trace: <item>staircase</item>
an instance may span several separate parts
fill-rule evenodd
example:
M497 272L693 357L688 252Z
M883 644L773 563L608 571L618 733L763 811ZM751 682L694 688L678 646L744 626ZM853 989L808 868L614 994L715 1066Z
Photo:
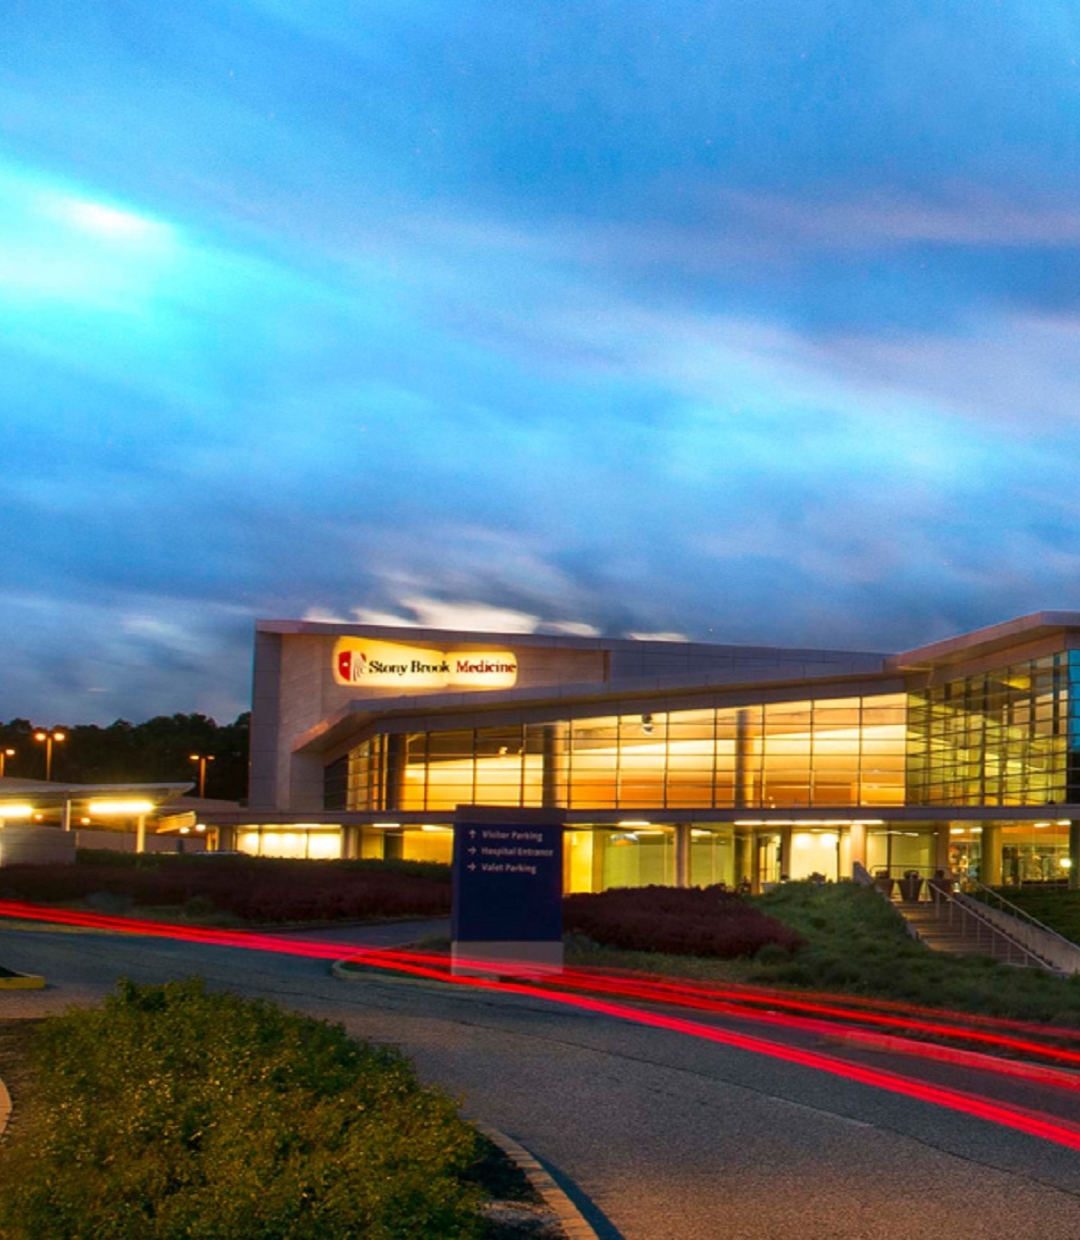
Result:
M932 950L955 955L985 955L1002 962L1025 967L1046 967L1034 954L1024 948L1003 931L981 918L960 913L961 906L953 900L927 900L918 902L894 901L894 906L904 919L910 933Z
M897 898L894 892L901 884L876 882L861 865L856 865L854 878L862 885L874 886L903 918L910 934L932 950L955 955L983 955L1018 967L1039 968L1062 976L1080 972L1080 947L1070 943L988 889L981 889L1000 903L996 908L952 889L952 884L916 881L918 898Z

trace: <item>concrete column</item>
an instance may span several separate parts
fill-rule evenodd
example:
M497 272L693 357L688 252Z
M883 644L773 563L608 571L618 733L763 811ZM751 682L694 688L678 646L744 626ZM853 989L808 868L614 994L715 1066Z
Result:
M753 842L750 835L740 833L737 827L734 834L734 882L737 887L744 879L752 881L752 854Z
M939 869L949 873L950 823L936 823L935 828L935 855L934 864L935 870Z
M566 735L566 726L563 722L544 725L542 731L542 805L546 808L560 807L561 802L559 791L563 781L565 769Z
M779 835L778 866L780 878L790 877L792 854L792 828L788 827L779 828Z
M760 838L759 831L752 829L750 835L750 852L751 868L750 872L751 890L753 894L760 894L762 878L761 874L759 842Z
M136 853L144 853L146 850L146 817L143 813L137 816L136 837Z
M1068 887L1073 890L1080 889L1080 821L1071 821L1069 825L1069 853L1071 864L1068 875Z
M65 832L70 832L72 828L71 821L71 802L69 798L65 797L62 804L62 827Z
M690 863L691 829L690 824L675 824L675 883L677 887L687 887L691 885Z
M854 868L856 863L866 867L866 849L867 831L865 823L852 823L848 829L848 835L850 866L850 874L840 874L838 864L838 878L849 877L854 873Z
M747 806L749 789L749 712L744 709L736 711L735 759L734 782L734 808L743 808Z
M996 886L1002 883L1002 845L1000 824L988 824L984 823L981 838L980 882L988 886Z
M388 811L399 810L402 805L404 792L407 752L407 736L403 734L391 734L386 736L386 780L384 809Z

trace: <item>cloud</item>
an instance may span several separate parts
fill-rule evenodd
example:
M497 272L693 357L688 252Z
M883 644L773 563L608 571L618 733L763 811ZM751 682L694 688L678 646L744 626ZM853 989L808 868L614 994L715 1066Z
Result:
M539 623L538 617L526 613L481 602L447 601L419 596L401 599L401 607L412 613L410 617L390 616L383 612L371 612L363 608L355 608L354 613L359 623L372 624L392 623L408 627L420 627L479 632L534 633Z
M37 723L108 723L119 717L141 719L157 714L197 711L225 721L248 709L253 620L239 608L211 600L191 600L166 596L122 596L107 590L92 598L9 591L0 596L0 641L7 650L19 649L19 659L5 659L0 677L0 700L7 708L6 718L21 712Z
M718 213L738 220L737 232L768 240L773 247L821 249L834 253L845 250L880 250L882 246L911 247L937 246L991 248L1017 248L1032 247L1075 248L1080 242L1080 214L1069 197L1007 196L1003 190L985 188L975 183L937 186L932 193L900 193L884 185L871 193L825 191L794 197L736 191L715 203Z

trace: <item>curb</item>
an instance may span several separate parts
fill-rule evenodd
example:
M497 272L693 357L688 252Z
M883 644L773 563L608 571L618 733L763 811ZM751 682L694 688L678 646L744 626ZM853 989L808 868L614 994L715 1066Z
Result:
M0 990L18 990L43 989L45 985L45 978L35 975L12 973L1 973L0 978Z
M406 976L396 976L386 973L376 977L374 973L370 974L363 974L349 968L349 960L339 960L331 963L330 972L334 978L347 982L355 982L369 980L376 980L381 984L391 984L411 986L436 987L449 989L457 987L457 983L437 979ZM374 968L378 966L368 966Z
M859 1030L838 1030L823 1034L824 1040L840 1046L894 1054L905 1054L964 1067L995 1072L999 1074L1073 1090L1080 1090L1080 1075L1077 1071L996 1056L906 1037Z
M472 1126L500 1149L522 1172L556 1218L567 1240L598 1240L598 1234L566 1194L537 1160L527 1149L505 1134L481 1121L470 1119Z

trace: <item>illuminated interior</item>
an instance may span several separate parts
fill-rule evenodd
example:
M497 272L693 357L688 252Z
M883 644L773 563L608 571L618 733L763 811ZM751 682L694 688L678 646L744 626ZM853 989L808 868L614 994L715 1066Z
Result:
M236 845L238 850L256 856L326 860L337 859L342 856L342 838L340 828L323 824L311 824L297 823L287 827L251 825L237 833Z
M911 693L908 714L908 802L923 805L1021 805L1080 800L1080 728L1080 694L1069 690L1080 682L1080 652L1068 651L963 678Z
M374 736L349 755L347 809L451 812L459 803L528 807L552 805L573 809L695 808L892 805L904 803L906 729L904 694L826 699L737 707L587 717L558 722Z

